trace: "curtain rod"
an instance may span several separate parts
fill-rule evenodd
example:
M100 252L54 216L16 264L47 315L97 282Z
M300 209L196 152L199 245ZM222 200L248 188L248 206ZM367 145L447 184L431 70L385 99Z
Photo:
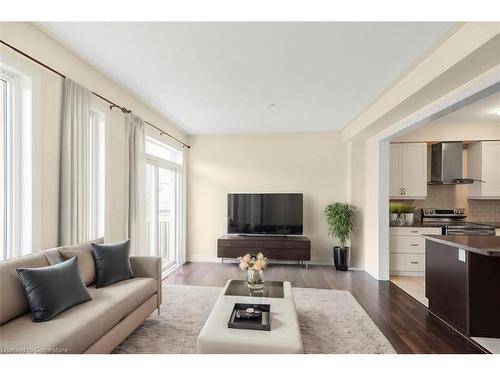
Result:
M38 64L43 67L49 70L63 78L66 78L66 76L60 72L35 58L28 54L9 44L2 40L0 40L0 44L1 43L10 48L16 52ZM111 105L110 106L110 110L116 108L120 109L122 113L126 114L132 112L132 111L115 103L108 99L93 91L91 93ZM191 148L191 146L183 142L177 138L158 127L147 121L143 121L148 125L154 128L160 132L160 135L165 135L173 139L179 143L183 145L183 147Z

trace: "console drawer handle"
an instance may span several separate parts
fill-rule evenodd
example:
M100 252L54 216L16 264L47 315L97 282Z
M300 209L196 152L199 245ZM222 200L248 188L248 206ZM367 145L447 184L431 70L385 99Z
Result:
M409 263L413 264L417 264L420 262L416 261L412 261Z

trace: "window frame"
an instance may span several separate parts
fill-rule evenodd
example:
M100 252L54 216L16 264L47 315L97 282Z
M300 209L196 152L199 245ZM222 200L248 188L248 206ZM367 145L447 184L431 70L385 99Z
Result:
M10 55L4 54L0 66L0 77L7 82L7 102L5 138L5 191L4 198L6 202L4 227L5 235L5 242L2 258L6 259L29 254L41 249L41 234L40 230L42 210L40 178L41 174L40 169L41 157L39 145L39 124L40 80L38 71L31 66Z
M5 198L6 202L5 209L5 242L3 254L4 260L32 253L37 246L35 242L34 221L38 218L33 215L34 191L33 187L36 149L33 140L34 134L33 81L32 77L6 66L2 65L0 75L7 84L7 102L5 138Z

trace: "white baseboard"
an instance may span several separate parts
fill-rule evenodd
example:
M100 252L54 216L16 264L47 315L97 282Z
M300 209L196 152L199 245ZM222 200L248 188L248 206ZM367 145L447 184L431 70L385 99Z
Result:
M214 256L198 255L195 254L187 256L187 262L201 262L218 263L222 263L222 259ZM313 258L308 264L311 265L333 266L333 262L332 259ZM269 264L294 264L298 265L298 261L285 261L271 260ZM360 271L365 269L357 265L353 265L348 268L354 271ZM224 258L223 261L225 263L237 263L237 260L233 258Z
M170 275L176 271L180 268L181 268L183 264L179 263L166 270L163 270L162 273L162 279L164 279L168 277Z
M215 256L197 255L188 255L187 258L187 262L214 262L219 263L221 262L220 258L214 257Z

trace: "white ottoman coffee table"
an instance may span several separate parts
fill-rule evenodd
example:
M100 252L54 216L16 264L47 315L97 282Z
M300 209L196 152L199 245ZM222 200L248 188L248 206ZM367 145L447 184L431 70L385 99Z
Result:
M255 353L262 354L296 354L303 353L302 341L290 282L265 282L265 297L248 296L248 290L245 282L238 280L229 280L222 293L219 297L197 339L197 353L226 354L234 353L245 354L251 354ZM235 303L262 304L269 304L271 309L271 331L263 331L228 328L228 323Z

